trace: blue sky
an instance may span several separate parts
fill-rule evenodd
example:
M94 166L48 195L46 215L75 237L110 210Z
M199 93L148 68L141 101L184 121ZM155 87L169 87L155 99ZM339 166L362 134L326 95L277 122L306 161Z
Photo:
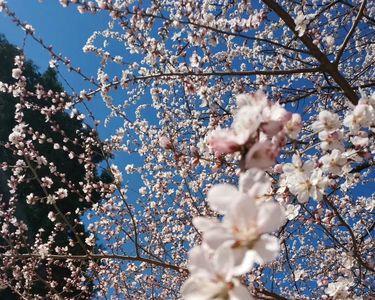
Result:
M17 17L33 26L36 30L35 35L42 38L46 45L52 45L55 52L60 53L71 60L73 66L82 68L83 73L89 76L95 76L99 62L97 58L92 54L83 53L82 48L86 42L88 37L96 30L101 30L107 27L108 17L104 14L95 14L97 15L86 14L82 15L78 13L75 6L71 6L67 8L63 8L57 0L49 0L39 3L38 0L7 0L9 8L16 13ZM32 60L42 73L48 66L50 58L49 53L29 37L27 38L24 51L27 58ZM8 41L17 46L21 47L25 36L25 32L12 23L11 19L4 14L0 14L0 33L4 34ZM76 74L67 72L63 65L59 69L72 87L78 92L84 88L92 87L92 85L86 83ZM89 105L94 112L97 119L103 119L107 113L103 108L102 100L97 97L97 101L92 101ZM106 138L113 129L104 129L102 126L101 136ZM67 91L72 92L64 83L61 77L59 80L64 84Z
M79 64L88 73L95 73L96 62L93 64L93 57L82 52L82 47L93 31L106 27L108 17L103 14L99 15L79 14L74 7L64 8L59 4L57 0L48 0L40 3L36 0L7 0L9 7L23 20L31 24L36 30L36 35L42 37L46 44L52 44L56 51L72 59L73 63ZM0 14L0 32L4 33L9 41L20 46L24 36L24 32L11 23L10 18ZM47 52L42 49L29 39L26 45L25 51L27 56L31 59L43 70L48 66L49 56Z

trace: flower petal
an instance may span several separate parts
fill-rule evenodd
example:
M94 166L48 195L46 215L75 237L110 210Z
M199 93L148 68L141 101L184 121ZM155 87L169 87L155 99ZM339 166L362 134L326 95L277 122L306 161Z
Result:
M254 257L257 263L262 264L269 262L275 259L279 253L280 249L279 241L277 238L267 234L263 235L262 235L260 239L256 242L252 250L257 253Z
M231 236L226 227L221 223L215 219L211 218L199 217L194 217L193 222L194 226L200 231L202 231L204 240L209 247L213 249L216 249L226 241L231 239Z
M213 186L209 191L207 196L207 200L211 208L222 214L226 214L232 204L241 197L241 193L237 189L235 186L228 184L223 183L219 184Z
M229 153L233 153L239 150L240 148L239 138L236 135L233 130L229 129L220 129L220 128L211 132L208 137L208 144L215 152L218 155Z
M230 244L231 243L223 243L222 246L217 249L214 254L212 259L212 263L216 274L220 274L221 276L227 280L231 280L231 279L233 275L234 261L234 257L231 251Z
M253 298L250 294L249 292L243 285L239 284L240 285L236 285L233 289L229 291L230 300L252 300Z
M189 271L193 274L197 275L198 274L204 277L209 278L211 277L214 271L213 271L211 263L208 257L208 253L206 252L210 249L205 249L204 245L200 245L192 248L189 252Z
M245 160L245 167L248 169L253 168L257 168L265 170L272 166L275 162L275 160L278 154L279 149L268 140L264 141L255 143L250 149L246 155Z
M217 283L210 281L204 279L200 277L191 277L186 280L181 289L181 293L183 297L183 299L188 300L208 300L212 299L222 291L223 287L222 283Z
M284 209L277 203L271 202L267 202L261 204L259 208L257 219L257 225L259 233L265 233L272 232L276 230L285 223L286 219Z
M261 169L252 168L241 174L239 180L239 188L241 192L256 196L263 195L267 192L271 186L271 182L269 178L264 171L260 170Z
M193 225L200 231L205 232L214 228L221 224L220 223L218 220L217 220L213 218L204 217L198 216L200 217L194 217L193 220Z
M242 228L246 229L257 226L257 209L256 203L254 199L249 197L243 196L238 202L234 204L228 214L225 215L224 220L224 225L229 223L229 227L235 227L240 229Z
M245 274L251 271L251 270L253 266L256 261L256 259L254 255L254 251L250 251L247 249L243 247L238 247L240 248L236 248L232 249L233 252L235 256L235 259L236 265L233 271L233 275L237 276Z

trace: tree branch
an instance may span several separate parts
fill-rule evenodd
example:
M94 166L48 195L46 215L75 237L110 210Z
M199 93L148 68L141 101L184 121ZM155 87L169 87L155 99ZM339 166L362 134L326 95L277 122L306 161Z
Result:
M375 272L375 269L362 259L361 254L359 251L356 238L352 229L349 225L343 218L338 211L334 204L329 201L328 197L324 196L324 200L327 204L334 212L336 216L339 220L343 226L347 228L352 240L353 248L353 256L357 259L358 263L368 270L372 271L370 272Z
M203 72L199 73L190 71L191 72L172 72L156 74L147 75L138 77L129 75L129 79L127 79L125 83L140 81L144 80L161 78L166 77L180 77L195 76L199 77L220 76L254 76L258 75L273 76L277 76L297 74L316 73L322 69L318 67L313 68L307 68L284 70L265 70L243 71L219 71ZM101 87L100 87L86 94L89 97L101 91ZM121 84L121 81L115 81L107 84L107 88Z
M32 254L16 254L12 255L8 254L0 254L0 259L9 258L17 258L21 259L36 258L44 259L65 260L93 260L110 259L131 261L135 261L142 262L150 264L161 267L169 268L182 273L186 273L189 271L185 267L181 267L166 263L145 258L138 256L129 256L114 254L98 254L76 255L62 255L52 254L48 255Z
M351 37L354 33L355 30L359 23L361 18L362 18L364 10L366 6L367 0L363 0L361 6L359 10L356 18L350 30L346 36L343 42L338 51L334 64L337 65L339 64L340 59L342 56L346 47L349 42Z
M338 70L337 66L331 63L327 57L313 42L309 36L305 33L303 36L299 37L298 33L295 29L296 25L292 17L276 2L272 0L263 0L263 2L279 16L293 33L297 36L310 52L313 57L320 62L320 65L323 71L327 72L340 87L343 91L346 96L352 104L357 105L359 98L349 83L346 79Z
M348 6L354 9L355 10L357 10L357 8L353 5L352 4L347 2L348 1L341 0L337 0L342 4ZM364 13L364 17L370 22L374 24L371 25L374 25L375 23L375 19L368 15Z

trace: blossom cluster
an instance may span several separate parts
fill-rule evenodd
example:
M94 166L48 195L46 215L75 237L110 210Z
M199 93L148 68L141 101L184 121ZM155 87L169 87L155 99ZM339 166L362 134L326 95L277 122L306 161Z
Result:
M280 150L286 144L286 137L296 138L301 128L301 117L297 114L292 114L284 109L280 104L270 102L265 93L260 90L253 94L242 94L237 97L238 108L233 118L233 123L230 129L217 129L212 131L208 139L209 146L214 150L217 155L236 152L247 153L244 157L244 169L257 168L265 170L274 164Z
M266 100L265 95L259 91L252 95L242 95L237 98L239 108L234 116L234 120L231 129L219 129L212 132L208 140L209 145L217 154L230 153L239 151L246 160L244 172L240 174L238 191L234 186L225 183L215 185L208 191L207 201L213 211L222 216L220 220L204 217L194 217L193 225L202 233L202 244L193 248L190 252L189 264L190 276L181 289L184 299L251 299L250 294L241 283L241 276L249 272L254 265L262 265L275 259L280 251L279 240L269 233L276 231L285 223L286 219L293 220L299 213L299 208L291 204L282 206L272 200L272 187L271 180L262 168L270 168L275 162L275 157L269 154L252 156L248 155L262 138L280 147L285 146L285 142L279 143L277 137L285 139L288 127L292 129L294 139L300 130L300 115L294 114L294 118L284 109L277 104L272 104ZM320 112L317 119L312 123L311 128L318 136L323 154L319 159L302 161L299 153L293 155L292 162L275 166L276 173L281 172L278 194L283 194L287 189L301 204L306 203L309 199L322 200L328 188L335 188L340 175L350 173L352 162L361 162L370 155L365 148L368 144L368 128L374 127L374 95L370 96L363 94L357 106L341 120L338 114L324 110ZM341 291L341 282L351 282L346 279L341 279L336 283L330 283L325 291L328 295L338 298L347 295L348 285ZM354 148L347 148L342 138L349 133ZM349 128L349 132L344 132L343 125ZM274 112L267 115L267 111Z
M345 175L349 175L353 168L353 164L365 161L372 158L372 154L369 148L369 133L371 136L375 122L375 94L368 96L363 94L357 105L342 118L336 113L331 112L327 110L322 110L319 114L317 119L312 123L311 128L314 133L318 135L319 143L319 147L323 153L319 159L313 159L302 162L300 154L294 154L291 163L285 163L281 166L282 170L281 175L279 192L284 192L286 188L296 197L300 203L305 203L311 198L320 201L328 188L334 189L340 176ZM349 140L351 145L346 145Z
M248 273L255 264L264 264L276 258L279 253L279 241L275 236L269 235L285 223L285 216L282 207L277 203L270 200L267 194L270 190L271 183L264 172L258 169L251 169L240 175L239 191L234 186L227 184L219 184L212 187L208 193L207 200L211 208L223 216L221 221L204 217L198 217L193 220L193 224L202 234L203 244L194 248L190 253L189 267L191 275L183 287L182 292L185 299L195 299L195 294L201 294L202 299L212 299L214 294L219 299L249 299L249 294L244 292L244 287L238 284L239 280L234 277ZM209 277L204 273L209 272Z
M255 264L263 265L275 259L279 253L279 239L269 233L278 230L286 221L284 209L269 196L272 190L271 185L271 180L263 170L272 166L280 147L285 145L286 134L290 128L293 135L301 129L300 124L300 118L296 113L293 119L291 114L278 104L273 104L267 100L266 96L261 90L252 95L241 95L237 97L238 109L234 117L232 128L215 130L209 137L209 145L218 153L230 153L234 151L241 151L246 160L245 167L246 171L240 174L238 189L232 185L224 183L215 185L208 191L207 202L213 210L222 216L221 220L204 217L197 217L193 219L193 224L202 234L202 245L197 246L190 251L189 268L191 276L182 287L182 294L185 299L250 299L250 295L240 283L238 276L248 273ZM274 149L272 154L266 145L270 145Z

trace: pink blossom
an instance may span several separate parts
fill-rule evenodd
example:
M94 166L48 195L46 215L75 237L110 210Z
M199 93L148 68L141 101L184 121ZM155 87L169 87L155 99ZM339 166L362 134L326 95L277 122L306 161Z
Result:
M227 184L221 184L213 186L207 195L207 201L213 209L224 215L223 221L201 217L198 217L193 220L195 226L203 232L203 239L211 249L216 249L228 243L236 258L236 263L235 274L238 275L248 272L254 263L264 263L271 260L277 256L279 249L278 240L266 233L274 231L283 223L285 219L283 210L279 204L272 202L259 202L257 199L265 194L270 186L270 182L263 172L256 170L249 170L245 174L241 175L239 191L234 186Z
M295 139L299 136L298 135L302 128L302 122L301 117L299 114L293 113L291 118L285 125L285 129L286 133L290 138Z
M341 123L337 114L326 110L324 110L319 113L318 119L312 124L312 129L317 132L324 131L331 133L332 132L336 131L341 125Z
M246 155L245 161L245 165L246 169L255 168L263 169L264 170L270 167L274 164L279 151L270 141L266 140L267 141L259 142L252 146L248 153Z
M234 131L230 129L220 129L220 128L211 132L208 138L208 145L214 150L217 155L228 153L233 153L241 149L241 145L239 137L235 135Z
M172 147L172 143L169 138L165 136L161 136L159 139L159 143L160 147L164 148L165 149L171 149Z
M238 107L247 106L257 106L261 108L261 110L264 106L265 108L268 103L267 95L261 90L259 90L254 93L242 94L241 94L236 97Z
M277 103L272 105L271 105L264 108L262 112L262 128L265 133L270 137L271 137L282 131L282 130L288 121L292 118L292 114L284 109L284 108Z
M14 68L16 69L12 69L12 76L14 79L18 79L20 78L22 74L22 70L19 68Z

